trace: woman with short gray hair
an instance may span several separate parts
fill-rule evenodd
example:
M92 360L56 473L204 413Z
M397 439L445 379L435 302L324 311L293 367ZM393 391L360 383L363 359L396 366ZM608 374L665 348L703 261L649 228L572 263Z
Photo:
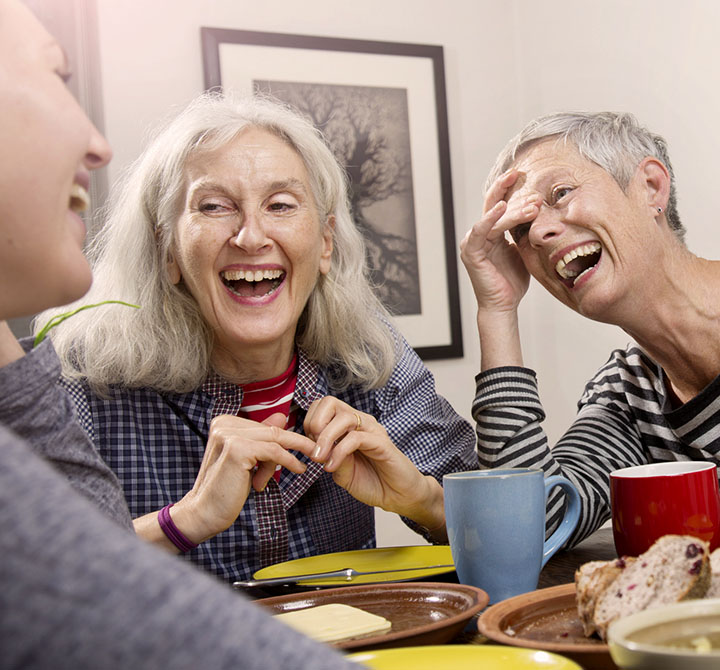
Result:
M720 315L720 262L698 258L683 243L684 230L676 209L675 183L665 141L625 113L560 113L542 117L528 124L501 152L488 180L483 215L461 242L461 255L477 298L481 364L473 406L481 462L486 466L540 466L549 474L564 474L576 484L583 500L583 515L569 543L576 544L610 517L609 472L623 467L654 462L690 460L720 461L720 397L720 341L717 328ZM524 367L519 334L518 307L532 276L565 305L590 319L619 326L638 343L616 351L584 389L576 419L552 450L540 425L544 417L534 371ZM550 528L561 519L562 495L550 499L547 515Z
M273 100L209 93L195 100L160 132L128 173L89 252L95 279L91 292L77 306L112 299L140 305L138 310L115 304L80 312L53 330L53 341L64 364L65 383L77 405L80 421L122 483L140 535L170 550L186 552L192 560L227 580L245 579L262 567L302 556L374 546L374 505L396 513L429 539L445 539L441 475L477 466L472 429L437 395L431 373L390 323L391 317L376 298L368 279L363 239L350 217L345 174L318 131L295 111Z

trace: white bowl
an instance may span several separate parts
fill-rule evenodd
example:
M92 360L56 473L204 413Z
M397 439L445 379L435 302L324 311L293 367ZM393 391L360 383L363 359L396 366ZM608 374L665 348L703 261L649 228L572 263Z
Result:
M717 670L720 666L720 598L692 600L650 609L616 620L608 628L608 646L614 662L623 670ZM709 635L713 636L714 649L710 651L701 650L710 640ZM689 644L686 648L675 646L673 642L683 638Z

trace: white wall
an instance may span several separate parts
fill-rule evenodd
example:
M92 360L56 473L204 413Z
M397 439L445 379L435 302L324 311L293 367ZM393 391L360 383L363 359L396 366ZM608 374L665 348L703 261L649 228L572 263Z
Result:
M720 136L720 77L715 70L720 58L720 4L712 0L542 0L374 0L339 4L333 0L263 0L97 0L106 134L116 150L110 180L140 152L144 129L203 90L199 27L206 26L440 45L444 47L457 240L481 211L483 182L498 150L527 121L539 114L562 109L629 110L669 141L678 183L680 213L689 229L688 246L705 257L720 257L720 232L715 224L716 168ZM557 438L572 418L583 385L614 347L624 345L629 338L614 328L586 321L550 299L542 290L533 285L522 307L523 341L527 364L538 371L550 437ZM429 363L440 391L468 419L479 360L472 292L460 268L460 292L466 357ZM387 515L379 515L379 542L398 545L418 538Z

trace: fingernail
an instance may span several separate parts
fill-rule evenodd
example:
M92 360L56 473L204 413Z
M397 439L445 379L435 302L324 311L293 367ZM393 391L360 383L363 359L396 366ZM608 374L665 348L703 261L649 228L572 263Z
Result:
M332 467L333 463L333 459L331 458L328 462L323 465L324 469L327 470Z
M318 445L313 452L312 457L314 459L318 458L321 451L321 447Z

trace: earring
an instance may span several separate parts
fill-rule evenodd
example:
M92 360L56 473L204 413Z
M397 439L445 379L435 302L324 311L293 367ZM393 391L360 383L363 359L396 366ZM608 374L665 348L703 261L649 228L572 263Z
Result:
M663 212L661 211L663 211L661 207L657 207L657 211L659 214Z

